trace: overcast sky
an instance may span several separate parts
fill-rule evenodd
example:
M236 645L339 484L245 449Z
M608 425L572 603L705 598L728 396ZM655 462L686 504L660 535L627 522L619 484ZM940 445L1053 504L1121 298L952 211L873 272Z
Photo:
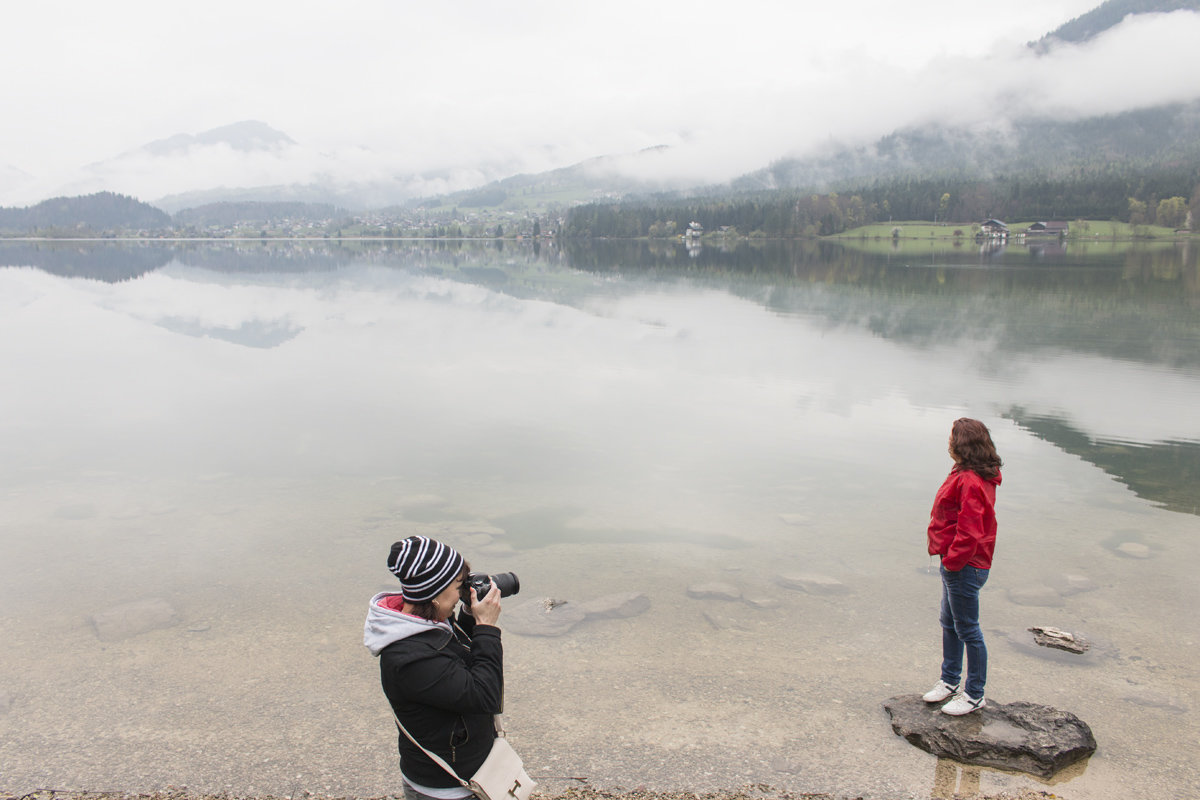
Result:
M127 0L93 3L41 0L6 9L4 48L0 48L0 204L32 203L61 190L116 190L147 199L181 189L309 180L322 176L357 182L438 170L446 188L661 145L672 149L636 165L669 180L723 180L828 142L870 140L913 121L978 122L1033 108L1070 116L1200 97L1200 13L1178 12L1127 23L1095 43L1036 59L1023 45L1099 4L1096 0L1015 0L1003 6L947 0L841 0L835 3L751 0L730 4L609 0L603 3L356 0L335 4L290 0L217 0L187 4ZM229 153L198 154L186 164L112 158L152 141L250 119L261 120L298 143L268 160Z

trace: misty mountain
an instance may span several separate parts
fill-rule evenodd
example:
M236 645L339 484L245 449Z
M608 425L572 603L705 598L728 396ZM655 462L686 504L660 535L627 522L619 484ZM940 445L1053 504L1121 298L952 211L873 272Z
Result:
M513 210L567 206L575 202L669 190L664 184L635 177L637 160L651 157L666 148L656 146L625 157L600 156L572 165L536 174L520 174L497 180L480 187L442 195L419 197L404 203L405 207L440 207L473 208L496 207Z
M154 199L154 205L176 215L188 209L208 208L225 204L235 206L252 207L259 204L340 205L339 192L330 187L317 184L288 184L284 185L270 185L242 188L219 187L211 189L188 191ZM355 207L362 207L355 203Z
M1094 9L1069 21L1031 45L1040 52L1045 52L1057 43L1066 42L1078 43L1090 40L1123 21L1130 14L1163 13L1179 10L1200 10L1200 0L1107 0Z
M142 146L139 150L155 156L167 156L185 154L190 148L225 145L237 151L250 152L261 150L276 150L287 145L292 145L296 142L285 134L260 121L248 120L220 127L194 135L186 134L178 134L165 139L154 141Z
M0 208L0 232L17 235L51 231L90 232L152 230L163 230L171 227L171 218L161 210L131 197L110 192L101 192L85 196L53 198L26 208Z
M1002 175L1034 174L1051 177L1083 170L1102 172L1114 163L1151 168L1177 164L1182 170L1200 164L1200 101L1077 120L1059 121L1044 117L1030 117L987 128L950 128L933 125L899 131L884 137L869 146L833 149L812 158L783 160L734 181L733 189L743 191L778 189L821 190L904 176L931 177L987 178Z

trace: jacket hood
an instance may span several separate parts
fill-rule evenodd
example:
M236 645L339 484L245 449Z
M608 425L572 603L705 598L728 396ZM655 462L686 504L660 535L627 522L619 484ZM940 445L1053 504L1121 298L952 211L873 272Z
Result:
M451 628L448 624L431 621L393 610L381 604L385 598L400 596L399 593L381 592L371 599L364 627L364 645L377 657L383 649L396 642L432 630L441 630L452 636Z

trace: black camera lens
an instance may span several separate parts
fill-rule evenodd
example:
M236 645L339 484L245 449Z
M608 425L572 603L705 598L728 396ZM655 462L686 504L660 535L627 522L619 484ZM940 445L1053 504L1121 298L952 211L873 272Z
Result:
M519 580L515 573L509 572L489 576L484 573L471 573L463 586L464 602L471 602L470 590L474 590L476 595L480 598L484 597L490 590L493 582L499 588L501 597L507 597L518 593L520 587Z

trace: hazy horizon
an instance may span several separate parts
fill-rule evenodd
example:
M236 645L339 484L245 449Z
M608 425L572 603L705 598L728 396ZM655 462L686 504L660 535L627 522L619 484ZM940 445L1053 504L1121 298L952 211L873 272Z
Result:
M16 36L0 57L9 79L0 93L10 121L0 132L0 206L29 205L54 196L112 190L150 202L186 191L311 183L414 196L461 190L520 173L540 172L607 155L603 169L670 187L726 181L788 156L802 156L830 144L863 144L911 124L999 127L1018 116L1084 117L1200 98L1200 12L1136 15L1084 45L1063 44L1040 56L1026 45L1099 4L1091 0L1020 0L1002 16L940 0L903 5L861 0L817 10L763 0L701 15L684 3L611 5L600 11L536 2L511 11L480 3L448 7L359 2L332 11L307 4L212 5L191 9L122 0L115 5L74 8L68 16L51 6L27 5L10 12ZM145 149L146 144L212 130L245 120L258 120L291 139L269 148L245 150L199 142L167 156Z

